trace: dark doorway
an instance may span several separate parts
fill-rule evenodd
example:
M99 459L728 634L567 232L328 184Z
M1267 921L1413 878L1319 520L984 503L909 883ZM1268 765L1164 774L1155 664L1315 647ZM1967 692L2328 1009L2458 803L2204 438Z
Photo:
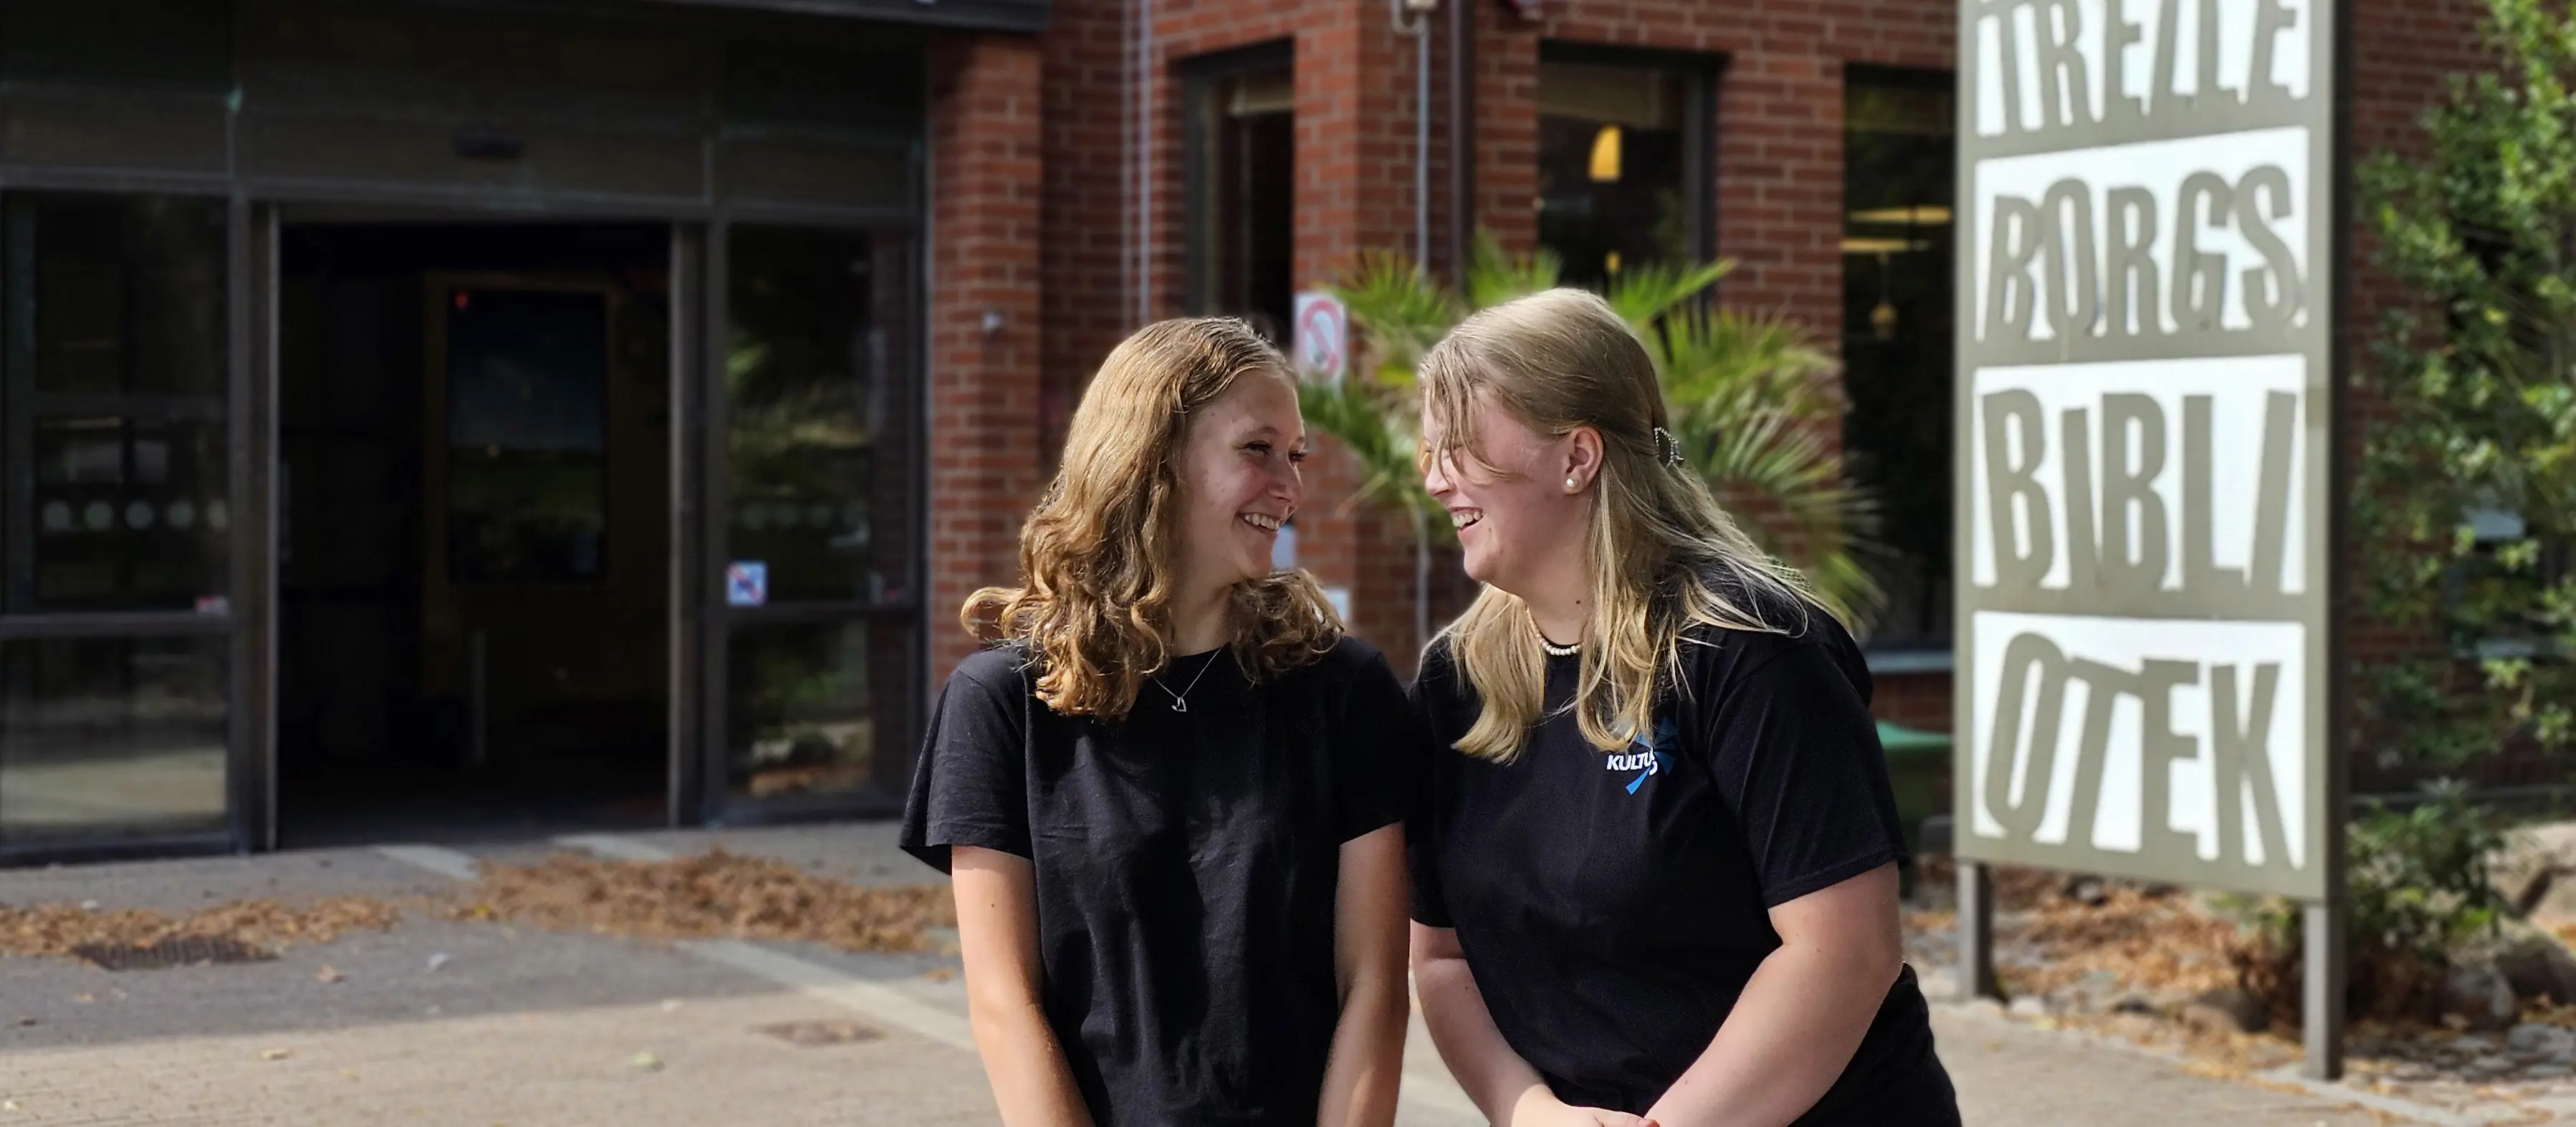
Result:
M279 293L281 483L278 767L281 845L358 840L502 837L665 822L669 781L670 485L669 228L656 225L307 223L283 229Z
M1293 306L1294 97L1290 46L1283 41L1188 61L1184 68L1187 240L1188 308L1196 314L1243 316L1282 347L1290 343Z

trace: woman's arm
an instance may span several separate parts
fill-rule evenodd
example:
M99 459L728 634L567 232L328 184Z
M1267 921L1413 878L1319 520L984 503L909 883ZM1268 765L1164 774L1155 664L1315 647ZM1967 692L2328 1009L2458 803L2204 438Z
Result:
M1503 1039L1475 982L1454 930L1413 924L1411 945L1414 980L1433 1041L1454 1077L1494 1127L1545 1127L1562 1124L1584 1127L1630 1127L1645 1122L1638 1117L1601 1109L1571 1107L1558 1101L1542 1077Z
M1341 1004L1321 1093L1319 1127L1389 1127L1395 1116L1408 1014L1404 964L1406 900L1403 866L1403 826L1389 825L1342 844L1339 851L1333 954Z
M1648 1118L1665 1127L1781 1127L1807 1112L1844 1072L1902 970L1897 868L1892 863L1772 908L1770 918L1783 943L1759 965L1710 1045L1648 1112Z
M1027 859L991 849L957 845L952 851L953 887L968 996L970 1028L1006 1127L1089 1127L1091 1121L1041 1004L1041 972L1032 863Z

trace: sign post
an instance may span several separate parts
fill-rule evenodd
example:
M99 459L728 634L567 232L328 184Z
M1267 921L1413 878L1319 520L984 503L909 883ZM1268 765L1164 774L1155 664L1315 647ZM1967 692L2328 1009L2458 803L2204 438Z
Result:
M2341 0L1960 0L1958 362L1955 381L1955 849L1961 865L1962 990L1991 993L1989 862L2022 864L2296 898L2305 904L2308 1071L2327 1078L2340 1073L2343 772L2336 669L2342 356L2336 337L2346 265Z

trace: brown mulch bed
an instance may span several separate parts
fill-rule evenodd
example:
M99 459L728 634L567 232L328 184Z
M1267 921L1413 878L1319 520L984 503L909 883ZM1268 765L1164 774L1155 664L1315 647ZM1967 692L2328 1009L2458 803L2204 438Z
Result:
M653 939L757 938L810 941L854 952L921 952L935 949L928 928L955 926L953 900L946 886L864 887L822 877L783 861L716 850L702 855L655 862L623 861L565 852L528 865L484 864L479 883L451 897L440 914L458 920L509 920L551 930L580 931Z
M2130 887L2112 887L2098 907L2061 897L2039 905L2019 935L2046 953L2049 964L2017 974L2019 989L2037 992L2049 991L2096 971L2111 974L2122 988L2166 994L2196 993L2237 984L2231 956L2242 942L2234 924L2199 912L2181 895L2152 896Z
M144 910L109 910L55 903L18 907L0 904L0 956L81 958L83 948L145 948L173 942L233 943L271 956L292 946L327 943L351 930L389 930L406 910L450 920L514 922L549 930L621 935L652 940L746 938L810 941L854 952L928 952L937 947L929 929L955 926L953 900L946 886L863 887L819 876L786 862L719 851L661 862L620 861L564 852L527 865L483 864L479 881L455 890L397 900L337 897L299 903L253 898L176 915Z
M2104 880L2096 904L2071 896L2068 874L1996 867L1998 910L2015 915L2009 923L1998 921L1996 940L2032 957L1996 968L2008 996L2049 995L2086 999L2072 1009L2055 1006L2025 1019L2042 1028L2077 1030L2177 1052L2187 1072L2253 1082L2302 1056L2295 1007L2274 1006L2272 1027L2261 1033L2245 1034L2224 1023L2188 1019L2183 1003L2208 991L2244 985L2269 1001L2280 985L2240 979L2257 950L2233 920L2210 914L2194 897L2159 887ZM2503 1108L2523 1109L2503 1094L2521 1081L2488 1083L2461 1069L2460 1061L2495 1050L2466 1048L2459 1023L2372 1013L2369 1005L2355 1005L2346 1032L2352 1083L2368 1090L2441 1104L2474 1094ZM2524 1004L2519 1021L2576 1029L2576 1006L2558 1006L2544 999ZM1951 911L1917 911L1905 916L1908 932L1946 930L1956 923ZM2552 928L2562 939L2576 942L2576 923ZM1953 875L1943 863L1936 879L1949 882Z
M2186 897L2120 885L2106 886L2097 905L2063 895L2064 875L2027 870L1997 869L1999 908L2023 914L2012 926L1999 926L1999 935L2034 949L2044 964L2000 967L1999 972L2012 994L2047 993L2099 972L2110 976L2121 989L2150 994L2189 994L2237 984L2231 956L2243 943L2234 924L2198 911ZM1908 931L1936 931L1953 927L1956 916L1948 911L1910 912L1903 919Z
M2024 911L2063 898L2062 892L2070 874L2046 870L1998 865L1988 867L1989 878L1995 887L1997 910L2002 911ZM1918 860L1916 879L1918 885L1954 887L1957 872L1952 859L1944 855L1925 855Z

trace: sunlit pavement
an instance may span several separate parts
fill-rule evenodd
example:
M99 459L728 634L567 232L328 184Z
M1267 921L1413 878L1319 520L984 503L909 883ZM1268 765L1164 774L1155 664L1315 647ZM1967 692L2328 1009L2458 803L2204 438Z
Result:
M964 994L949 956L861 956L782 942L663 943L434 919L414 912L389 932L359 932L258 963L112 972L66 959L0 958L0 1124L456 1124L460 1125L985 1124L997 1122L964 1029ZM1935 1028L1970 1123L2170 1126L2176 1123L2336 1125L2399 1121L2322 1096L2192 1074L2176 1063L1942 1005ZM236 858L0 872L0 903L69 902L178 911L246 897L376 896L396 901L454 886L435 860L446 853L355 848ZM880 825L621 835L583 845L640 858L723 847L780 857L856 883L916 883L933 875L893 849L891 826ZM1405 1127L1442 1127L1479 1121L1440 1065L1417 1022L1407 1064ZM465 849L467 855L528 860L547 844Z

